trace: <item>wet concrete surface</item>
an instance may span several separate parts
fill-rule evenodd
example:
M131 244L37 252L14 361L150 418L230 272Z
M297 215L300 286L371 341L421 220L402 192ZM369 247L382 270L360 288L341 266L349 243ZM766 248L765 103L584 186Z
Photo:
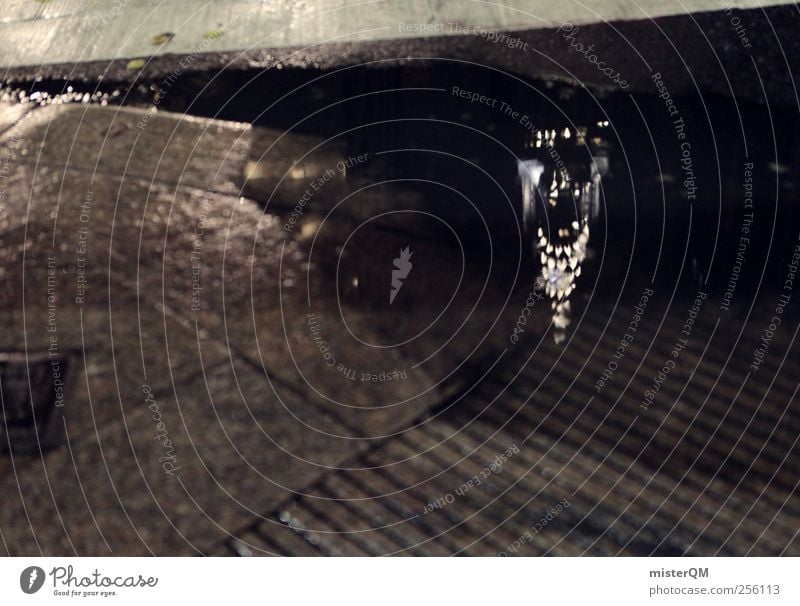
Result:
M662 365L667 345L681 331L682 319L660 306L648 312L665 316L660 329L651 324L627 352L623 368L598 392L593 385L605 370L605 359L594 354L616 347L629 319L624 306L618 309L595 307L581 319L581 337L559 347L549 339L536 346L533 358L527 347L505 359L505 365L464 397L433 411L420 426L359 457L348 469L326 475L315 488L316 496L298 497L235 533L237 537L214 547L212 555L388 555L561 556L796 555L800 501L796 468L798 419L793 407L796 363L788 357L793 343L787 336L775 344L782 353L762 369L767 372L747 380L745 353L754 334L737 346L734 339L717 333L712 314L705 310L696 327L697 337L714 341L708 348L686 352L685 367L673 378L658 404L642 412L639 395L648 387L647 379ZM726 361L724 352L732 345L736 355Z
M181 56L162 57L135 74L115 64L75 66L75 102L99 83L126 91L107 106L61 103L62 74L32 86L25 98L50 89L50 104L20 103L0 110L0 277L0 350L41 354L51 348L74 361L60 445L37 456L0 456L2 545L11 554L452 554L497 555L519 540L565 497L571 506L513 553L575 555L777 554L797 552L797 451L795 307L788 305L760 371L747 370L765 334L797 242L796 118L792 110L793 47L764 44L785 38L791 23L785 8L742 14L760 41L752 55L744 54L722 13L582 28L580 38L612 50L641 96L608 91L592 68L554 31L518 32L534 49L546 48L588 86L582 89L555 84L565 75L541 58L466 37L316 48L287 60L283 70L261 70L279 57L262 48L234 61L235 70L214 71L229 55L205 56L163 96L160 87ZM497 97L552 132L598 125L582 136L597 150L611 149L598 218L593 219L584 273L572 298L572 323L554 343L549 302L530 298L541 263L522 218L517 160L535 158L535 133L508 115L451 94L455 85ZM642 412L640 402L669 357L698 288L709 292L704 315L656 404ZM617 373L599 388L644 286L658 292ZM496 474L444 508L423 509L456 490L511 444L520 448ZM681 108L681 138L651 80L652 72L633 62L622 34L633 40ZM681 141L690 141L699 194L685 186ZM533 220L558 235L569 223L546 207ZM370 58L387 59L388 69L320 70ZM743 167L750 165L756 195L754 223L743 190ZM657 37L666 35L689 62L684 73ZM716 306L740 268L730 310ZM559 146L575 175L591 167ZM509 70L454 67L465 58ZM700 24L713 46L696 53ZM744 224L751 242L743 263L740 237ZM519 81L514 74L535 74L545 81ZM339 161L368 156L340 172ZM379 101L370 93L397 90ZM520 341L509 338L524 320ZM466 192L474 210L453 192Z
M74 361L60 446L36 456L9 455L2 459L4 549L13 554L185 554L208 551L234 529L300 493L329 470L340 466L383 438L413 426L431 407L462 388L482 362L471 355L505 347L510 333L508 295L493 279L494 267L476 264L480 251L464 253L431 240L412 241L414 272L390 305L392 261L409 242L403 232L368 225L354 232L354 222L308 212L293 231L284 228L286 215L273 215L240 194L253 141L250 126L159 114L110 107L54 106L21 114L7 113L1 141L10 161L0 228L4 287L0 348L9 351L57 351Z

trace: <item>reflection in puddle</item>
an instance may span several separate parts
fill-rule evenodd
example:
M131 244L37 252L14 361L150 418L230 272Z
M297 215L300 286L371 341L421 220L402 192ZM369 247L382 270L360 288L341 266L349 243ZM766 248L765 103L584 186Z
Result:
M588 149L586 128L578 128L576 132L566 128L559 132L555 130L536 131L527 145L532 148L534 158L519 161L518 170L522 184L523 210L527 231L534 238L534 247L538 252L541 265L539 281L543 283L545 292L550 300L555 341L560 344L565 338L565 330L571 322L571 307L570 298L576 287L576 280L581 274L581 266L586 258L590 231L590 220L594 220L599 214L601 177L607 172L607 158L602 151L595 157L579 158ZM597 124L601 128L608 126L607 122ZM601 139L595 137L594 144L600 143Z

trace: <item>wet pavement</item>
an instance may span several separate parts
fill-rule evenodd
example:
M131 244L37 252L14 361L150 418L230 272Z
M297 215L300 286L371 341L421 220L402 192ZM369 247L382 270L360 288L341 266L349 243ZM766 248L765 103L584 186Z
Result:
M547 339L535 351L542 364L516 356L473 391L432 412L421 426L359 457L344 470L325 475L308 496L295 498L212 549L212 555L398 555L559 556L796 555L800 504L795 460L798 454L797 419L790 406L797 389L788 374L795 364L786 357L771 362L763 375L741 383L747 367L743 360L725 361L721 342L698 354L686 351L685 366L649 411L640 409L640 397L669 354L663 344L652 346L652 328L632 343L618 372L596 389L607 367L593 352L614 350L628 329L627 301L619 310L596 308L581 320L582 340L574 339L564 348ZM664 342L679 336L682 320L668 312L661 333ZM707 311L697 323L697 339L715 338L715 325ZM661 306L648 312L663 315Z
M353 554L637 554L797 554L797 311L791 291L799 257L795 119L784 88L766 104L754 102L753 78L737 95L686 96L686 75L662 74L662 96L590 91L443 60L434 68L411 59L403 69L356 69L325 73L312 70L225 71L213 80L188 74L171 85L154 72L126 91L92 82L36 81L22 92L4 88L0 127L0 373L4 410L14 404L14 436L0 458L0 531L8 554ZM55 418L57 430L51 444L14 443ZM24 418L28 401L53 413L53 395L59 412ZM457 37L446 48L467 55L471 43ZM764 87L771 94L781 79L773 76Z
M55 353L71 362L60 446L36 456L3 457L3 539L7 551L19 554L190 553L207 551L233 528L305 490L315 480L409 425L463 385L464 370L481 366L469 356L480 344L482 355L507 341L508 319L496 313L507 297L468 254L445 254L430 241L413 241L413 274L390 305L393 260L409 242L401 233L368 225L356 232L342 220L310 212L298 218L296 229L286 229L286 216L265 214L259 204L240 196L253 146L263 145L264 136L247 126L107 107L75 105L37 109L18 120L13 113L1 137L13 156L6 187L2 245L4 282L2 350ZM428 339L413 339L428 330Z

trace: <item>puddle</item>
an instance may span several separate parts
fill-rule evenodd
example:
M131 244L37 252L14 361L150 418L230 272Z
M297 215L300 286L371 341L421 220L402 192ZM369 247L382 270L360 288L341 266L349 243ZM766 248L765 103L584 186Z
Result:
M559 343L568 337L581 308L595 297L612 297L630 282L650 282L722 293L730 289L729 273L735 262L743 217L745 166L759 202L749 233L753 243L748 250L761 259L762 271L741 272L735 291L743 298L782 274L779 265L767 260L771 250L785 252L796 238L789 226L798 224L795 119L788 109L711 95L675 98L669 107L658 94L598 93L560 83L530 81L449 61L411 62L375 68L348 68L331 72L291 69L213 74L187 74L177 79L97 86L84 83L41 81L0 88L3 101L41 105L65 103L119 104L250 123L282 134L307 151L304 158L295 158L287 148L263 146L248 164L246 195L288 224L309 243L326 219L356 226L381 215L374 228L394 235L413 251L415 240L472 251L473 272L508 281L509 290L529 292L534 285L548 297L551 336ZM348 304L389 300L387 293L368 293L375 280L363 271L349 274L342 290ZM306 195L314 178L331 172L327 195ZM344 267L369 265L349 260Z

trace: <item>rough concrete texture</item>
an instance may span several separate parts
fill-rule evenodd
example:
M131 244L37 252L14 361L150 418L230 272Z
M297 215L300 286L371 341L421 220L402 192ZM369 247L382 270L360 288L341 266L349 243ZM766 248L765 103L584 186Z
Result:
M80 56L59 61L57 51L19 63L17 43L10 43L4 63L9 81L30 82L38 77L110 83L157 80L178 73L212 73L225 70L328 69L367 63L377 68L410 61L466 61L519 76L578 83L599 91L618 90L581 49L591 48L596 57L628 83L625 92L657 93L651 76L659 71L671 94L716 93L796 106L800 48L796 34L797 8L791 3L752 7L752 3L716 2L690 3L606 3L589 8L579 3L548 5L556 14L534 25L519 16L525 13L487 4L510 17L495 22L485 14L465 22L468 32L454 35L440 30L449 27L448 4L441 17L424 2L420 14L408 14L406 2L402 16L389 12L383 19L384 30L398 31L402 22L438 26L440 31L412 32L379 40L360 39L345 22L351 34L286 45L274 36L284 31L279 26L265 26L266 33L258 43L232 47L218 40L208 40L194 27L182 32L176 24L176 37L162 47L151 45L136 64L112 54L101 59L92 55L93 44L86 45ZM8 29L31 27L42 29L49 42L54 30L46 21L8 24ZM297 15L290 28L315 38L319 32L304 26L303 15ZM143 46L164 27L160 25L138 35ZM510 38L489 40L486 30L510 32ZM81 36L95 33L81 31L67 39L84 40ZM577 26L576 31L562 28L563 20ZM587 17L584 11L599 12Z
M746 372L749 342L738 344L734 333L712 341L709 347L686 352L685 367L665 386L670 404L640 415L640 396L684 325L679 312L665 312L663 326L648 325L625 354L629 363L600 394L591 383L604 369L593 354L615 349L629 319L626 305L594 307L582 320L581 335L565 347L548 340L542 343L532 364L521 351L508 353L501 368L459 402L436 412L425 424L360 456L353 469L325 474L314 491L333 500L299 497L237 533L237 538L212 550L217 555L401 555L556 556L797 555L800 549L796 536L800 514L795 458L798 421L791 404L796 387L796 363L788 358L794 342L785 332L775 343L787 357L775 356L743 390L733 386ZM703 335L713 334L715 320L706 310L695 329Z
M481 365L470 352L505 347L510 331L507 310L522 308L524 293L506 307L508 293L497 291L491 267L462 268L471 259L429 240L414 243L415 272L393 306L388 303L392 260L409 241L401 232L367 226L355 232L352 218L304 213L293 230L284 228L288 216L271 214L241 195L248 160L267 135L248 126L130 110L74 105L5 112L0 134L4 164L0 243L4 287L0 304L0 350L39 352L51 349L73 356L72 387L65 402L62 446L38 456L0 458L3 504L0 521L7 551L14 554L179 554L206 550L250 519L303 491L329 468L342 465L382 437L410 428L431 406L464 387L463 369ZM286 165L285 148L274 162Z
M0 50L4 65L35 65L47 63L72 63L177 53L217 52L258 48L308 47L330 42L370 42L434 35L458 35L457 26L493 31L509 31L556 27L565 21L577 24L646 19L720 9L722 5L714 0L686 0L682 2L607 0L592 7L573 0L557 3L509 0L499 3L486 3L389 0L366 4L352 0L330 0L320 3L310 3L297 0L266 2L250 0L225 0L212 3L187 0L166 3L153 0L130 0L110 4L101 0L83 2L78 5L68 0L52 0L41 4L19 0L4 8L3 21L0 25ZM761 0L729 0L722 8L762 8ZM772 0L769 5L789 4L789 0Z

